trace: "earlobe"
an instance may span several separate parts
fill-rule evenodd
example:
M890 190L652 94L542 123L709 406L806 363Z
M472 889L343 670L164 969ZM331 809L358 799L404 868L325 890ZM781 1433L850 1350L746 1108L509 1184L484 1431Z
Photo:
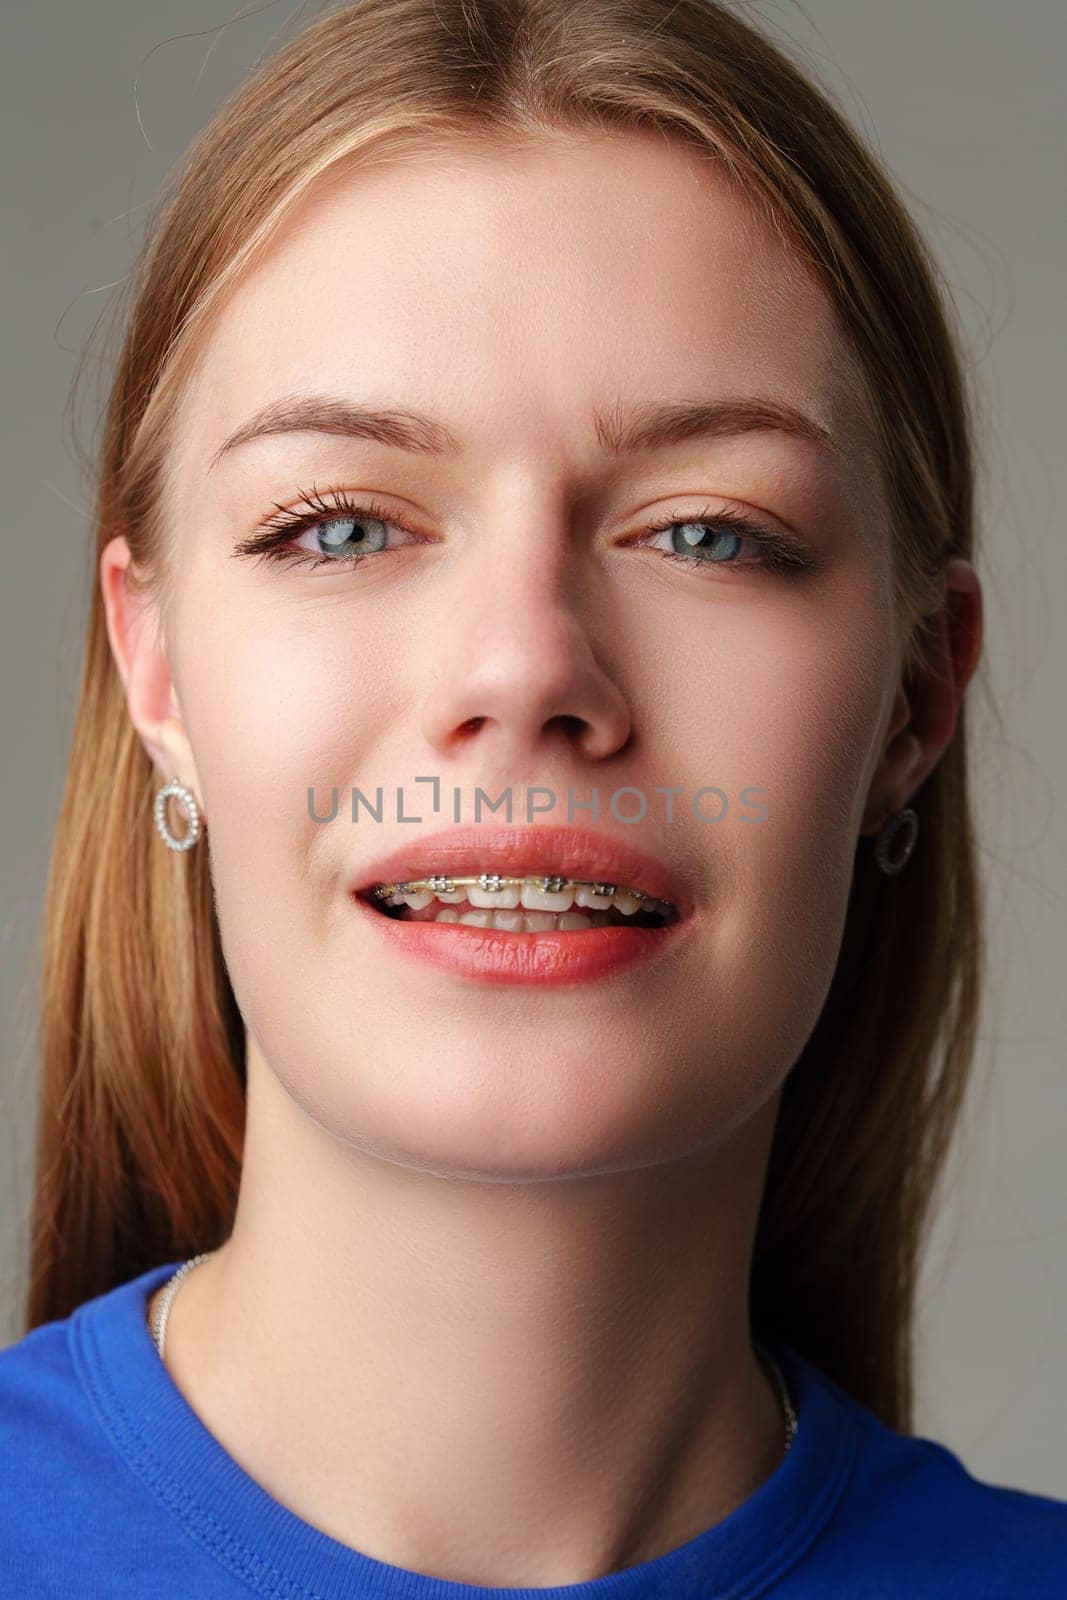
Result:
M942 758L954 738L964 692L976 668L982 646L982 602L980 582L970 561L954 557L945 568L946 589L942 607L926 622L927 645L923 661L898 688L884 753L871 784L861 834L877 831L891 813L905 807Z
M864 819L859 831L863 834L878 833L891 816L907 805L933 765L924 767L924 745L910 726L905 726L892 737L869 789Z
M867 801L860 834L877 833L891 815L905 805L919 783L913 776L922 758L923 746L912 725L912 695L915 687L912 682L903 680L897 684L892 712L884 737L882 754L868 788Z

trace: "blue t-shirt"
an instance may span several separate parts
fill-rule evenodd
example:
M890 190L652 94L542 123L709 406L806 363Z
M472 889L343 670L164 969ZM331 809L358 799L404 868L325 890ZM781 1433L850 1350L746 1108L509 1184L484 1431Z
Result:
M790 1388L799 1421L794 1441L774 1472L726 1518L664 1555L595 1580L548 1588L471 1586L385 1564L341 1543L290 1511L243 1471L199 1419L160 1361L146 1321L146 1300L181 1264L174 1260L83 1303L70 1317L39 1326L0 1352L0 1595L5 1600L160 1600L227 1600L260 1595L275 1600L641 1600L883 1600L1064 1600L1067 1595L1067 1501L980 1482L943 1445L892 1431L790 1346L767 1339Z

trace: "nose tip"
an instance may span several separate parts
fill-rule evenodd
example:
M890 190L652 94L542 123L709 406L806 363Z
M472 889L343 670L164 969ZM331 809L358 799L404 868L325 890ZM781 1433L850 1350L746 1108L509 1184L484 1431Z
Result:
M447 754L478 737L494 747L496 755L515 761L561 743L590 759L602 759L623 749L631 735L631 717L627 700L617 682L598 659L588 635L576 617L550 614L529 607L524 618L498 627L484 625L459 639L437 677L423 707L423 734L434 748Z

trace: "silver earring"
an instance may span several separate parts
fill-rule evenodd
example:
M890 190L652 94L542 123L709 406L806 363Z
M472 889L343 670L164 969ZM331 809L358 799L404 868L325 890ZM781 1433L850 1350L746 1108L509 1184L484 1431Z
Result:
M179 782L176 776L156 793L154 804L154 818L156 827L163 841L173 850L184 851L193 847L200 837L201 827L200 815L195 798L191 791ZM166 811L167 799L172 796L184 807L188 823L187 831L182 838L176 838L169 830Z
M889 876L900 872L910 859L918 836L919 824L917 813L909 806L890 813L877 836L876 843L876 858L881 871ZM894 857L890 857L889 850L901 829L905 833L904 843Z

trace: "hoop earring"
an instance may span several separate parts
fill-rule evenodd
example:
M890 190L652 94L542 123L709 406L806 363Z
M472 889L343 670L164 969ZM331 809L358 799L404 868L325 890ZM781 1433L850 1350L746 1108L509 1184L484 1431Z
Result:
M881 871L888 875L895 875L902 870L910 858L915 846L919 829L919 820L916 812L908 806L889 814L876 839L876 858ZM903 828L906 836L902 848L894 858L890 857L889 850L898 832Z
M154 819L157 830L166 845L173 850L184 851L193 847L198 841L201 831L200 815L194 795L175 776L170 783L166 784L157 792L154 802ZM183 838L177 838L170 832L166 813L167 799L172 796L184 807L189 826Z

